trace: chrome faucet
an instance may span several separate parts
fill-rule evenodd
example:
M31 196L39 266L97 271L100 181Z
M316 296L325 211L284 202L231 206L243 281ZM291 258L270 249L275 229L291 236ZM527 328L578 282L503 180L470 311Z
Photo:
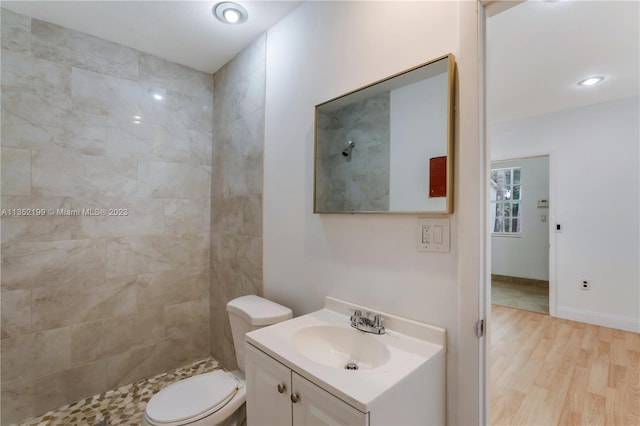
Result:
M361 331L370 333L379 334L385 334L385 329L383 325L383 317L380 315L374 315L373 319L369 318L370 313L366 312L364 317L360 310L355 310L350 318L351 326Z

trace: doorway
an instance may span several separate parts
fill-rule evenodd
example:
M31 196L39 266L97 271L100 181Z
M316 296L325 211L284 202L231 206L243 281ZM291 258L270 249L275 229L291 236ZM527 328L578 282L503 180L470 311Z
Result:
M549 314L550 273L549 264L549 155L492 161L490 177L490 216L489 227L491 246L491 304L526 310L545 314Z
M603 424L627 424L640 415L637 406L625 406L616 401L638 399L629 393L629 383L637 381L637 358L619 356L616 348L626 341L636 341L639 327L638 292L638 162L639 57L638 2L485 2L480 26L486 25L486 39L480 43L486 50L487 94L483 122L486 126L487 182L493 165L490 161L549 154L550 193L548 197L550 316L498 306L485 305L489 329L484 362L485 382L484 423L507 424ZM488 218L485 245L488 260L494 255ZM485 296L490 297L489 272L485 278ZM599 84L583 84L597 72ZM495 273L493 262L487 262L486 268ZM615 373L632 370L634 376ZM593 223L607 223L606 227L594 227Z

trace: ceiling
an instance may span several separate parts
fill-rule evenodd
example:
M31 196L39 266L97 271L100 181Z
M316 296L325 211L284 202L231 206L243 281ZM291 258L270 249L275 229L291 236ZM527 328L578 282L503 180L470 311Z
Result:
M1 6L15 12L53 23L139 50L205 72L214 73L258 36L276 23L302 2L300 1L236 1L247 9L249 19L241 25L228 25L216 20L212 13L212 8L218 1L3 1Z
M557 1L527 1L489 18L487 26L487 71L488 117L491 124L640 94L640 1ZM214 73L259 35L299 5L302 1L239 1L249 12L249 20L241 25L226 25L216 20L211 13L215 1L3 1L1 7L128 46L209 73ZM606 76L604 83L588 88L577 87L577 82L593 74Z
M494 123L540 115L557 111L636 95L640 94L640 1L527 1L489 18L487 25L487 86L488 122ZM577 87L578 81L594 75L607 77L602 83L591 87Z

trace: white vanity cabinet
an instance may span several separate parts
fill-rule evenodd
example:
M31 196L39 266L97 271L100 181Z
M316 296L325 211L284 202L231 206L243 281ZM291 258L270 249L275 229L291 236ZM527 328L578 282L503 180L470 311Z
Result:
M251 345L247 345L245 362L246 368L247 396L247 426L286 426L331 425L368 426L368 414L363 413L298 374Z
M355 311L370 312L369 308L326 296L324 309L246 333L245 366L247 393L247 420L249 426L311 426L334 425L364 426L425 425L441 426L445 424L446 331L440 328L383 312L371 313L384 317L385 333L366 333L351 326L351 318Z

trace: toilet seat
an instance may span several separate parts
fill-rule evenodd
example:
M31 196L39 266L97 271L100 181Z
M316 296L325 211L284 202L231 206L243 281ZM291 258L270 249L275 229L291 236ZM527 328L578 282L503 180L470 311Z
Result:
M240 388L240 384L237 378L231 374L221 370L199 375L177 382L165 388L156 394L148 403L145 415L150 422L157 425L175 425L191 423L211 415L227 404L236 394Z

